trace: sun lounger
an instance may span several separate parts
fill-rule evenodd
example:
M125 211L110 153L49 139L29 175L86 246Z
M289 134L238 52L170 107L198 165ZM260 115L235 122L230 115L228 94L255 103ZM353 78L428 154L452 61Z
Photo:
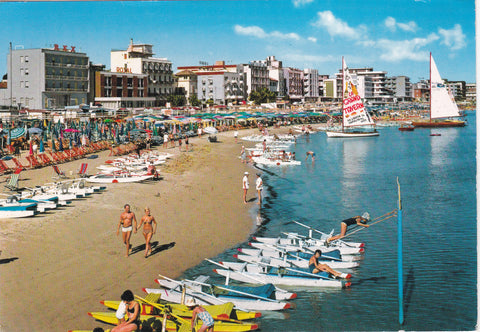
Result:
M77 174L81 177L86 177L87 175L86 170L87 172L88 163L82 163L79 170Z
M18 183L20 172L24 169L22 168L17 168L14 173L10 176L10 178L5 186L8 189L14 191L18 191Z
M59 169L58 165L52 165L53 168L55 172L55 175L51 178L63 179L67 178L67 177L64 172Z
M11 160L13 161L17 168L26 169L27 167L22 164L19 160L14 157Z
M13 170L9 167L8 167L6 163L4 162L6 161L0 160L0 174L5 174L10 172Z
M41 160L43 163L43 165L50 165L52 162L52 160L44 153L40 154L38 156Z
M36 158L35 156L31 155L26 157L27 161L30 163L30 168L36 168L43 167L43 163L39 162Z

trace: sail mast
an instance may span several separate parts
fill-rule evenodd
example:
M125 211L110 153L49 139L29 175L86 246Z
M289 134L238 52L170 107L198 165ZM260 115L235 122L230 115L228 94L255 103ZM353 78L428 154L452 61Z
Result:
M342 132L344 132L344 100L345 82L344 65L344 58L342 55Z
M430 51L430 54L430 73L429 81L430 87L430 108L429 112L430 124L432 121L431 113L432 111L432 72L432 55Z

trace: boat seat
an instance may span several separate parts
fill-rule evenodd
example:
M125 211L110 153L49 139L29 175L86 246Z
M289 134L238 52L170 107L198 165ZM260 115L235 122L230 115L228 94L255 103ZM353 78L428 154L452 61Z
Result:
M149 302L154 303L158 303L161 297L161 294L159 293L150 293L144 298Z
M207 283L207 282L210 278L210 277L205 275L201 275L194 279L194 281L201 283Z

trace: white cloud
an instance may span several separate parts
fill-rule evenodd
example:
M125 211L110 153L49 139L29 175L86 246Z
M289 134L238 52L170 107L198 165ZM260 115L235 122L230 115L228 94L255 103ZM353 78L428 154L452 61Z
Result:
M301 7L313 2L315 0L292 0L293 5L297 8L300 7Z
M345 22L340 19L336 18L331 11L324 11L322 12L318 12L318 18L312 25L316 27L322 28L326 28L328 32L332 37L337 36L346 37L351 39L358 38L367 30L364 26L360 26L356 29L351 27Z
M423 61L428 58L428 51L422 50L423 47L439 39L439 36L433 33L426 38L416 38L409 40L396 41L385 39L381 39L375 42L375 47L382 51L380 58L386 61L393 62L397 62L403 60L419 61Z
M404 31L413 32L417 31L418 27L418 26L414 21L406 22L408 23L403 23L397 22L395 18L391 17L387 17L384 22L385 26L392 31L396 31L397 27L402 30Z
M466 36L463 32L461 27L459 24L455 24L453 28L449 30L445 29L439 28L438 32L443 38L441 44L443 44L450 48L452 50L458 50L464 48L466 45Z
M315 43L317 42L317 38L313 37L308 37L307 39L312 42Z
M294 33L282 33L278 31L274 31L270 33L265 32L263 29L257 26L252 26L244 27L239 25L235 25L234 28L235 33L239 35L251 36L262 39L271 38L286 39L299 40L302 38L298 34Z

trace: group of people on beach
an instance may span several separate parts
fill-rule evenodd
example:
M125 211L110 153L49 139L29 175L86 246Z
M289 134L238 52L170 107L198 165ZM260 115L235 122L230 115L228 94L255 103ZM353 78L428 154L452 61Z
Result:
M150 241L152 237L156 232L157 223L156 223L155 219L151 214L149 207L145 207L144 211L144 215L141 219L140 223L137 228L137 221L134 213L130 209L130 205L125 203L124 210L120 216L120 220L117 229L117 236L119 235L120 227L122 232L122 238L123 242L126 246L126 257L129 256L131 247L130 242L132 231L135 233L143 226L143 233L146 243L145 248L145 252L144 257L146 258L150 255L152 250Z

